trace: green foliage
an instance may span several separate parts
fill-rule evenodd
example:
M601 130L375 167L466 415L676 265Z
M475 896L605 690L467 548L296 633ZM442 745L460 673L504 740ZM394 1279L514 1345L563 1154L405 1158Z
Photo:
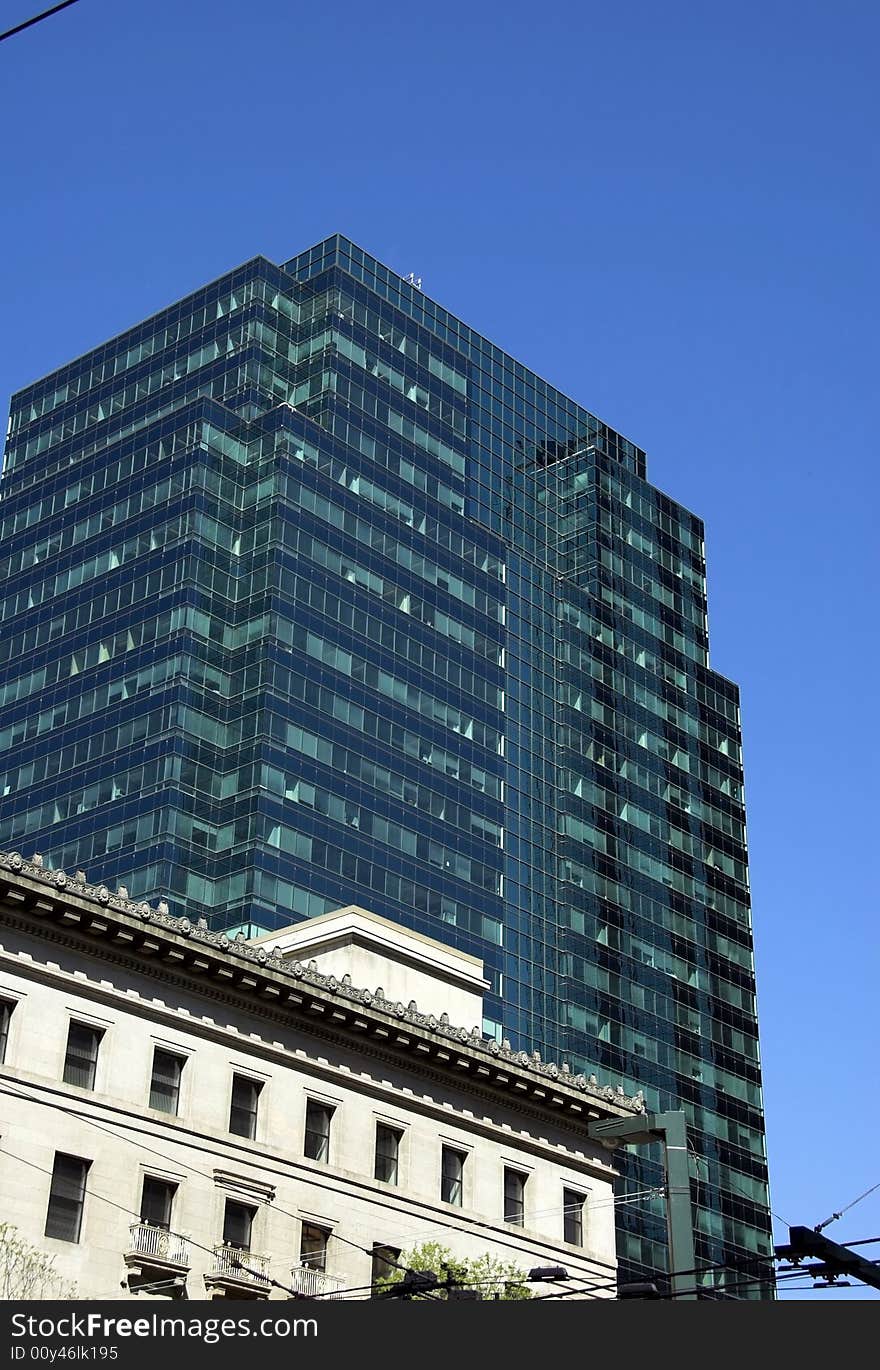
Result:
M55 1258L46 1254L31 1246L19 1236L17 1228L9 1222L0 1222L0 1300L39 1299L67 1300L76 1298L76 1286L62 1278L55 1269Z
M487 1254L475 1259L465 1260L455 1257L449 1249L435 1242L426 1242L399 1256L399 1265L415 1271L433 1271L441 1281L449 1277L460 1287L471 1287L479 1289L485 1299L518 1300L532 1298L532 1292L525 1283L525 1272L512 1263L506 1263ZM377 1291L388 1289L402 1282L405 1273L402 1269L394 1269L374 1286ZM448 1297L446 1290L440 1289L429 1295L414 1294L413 1298L444 1299Z

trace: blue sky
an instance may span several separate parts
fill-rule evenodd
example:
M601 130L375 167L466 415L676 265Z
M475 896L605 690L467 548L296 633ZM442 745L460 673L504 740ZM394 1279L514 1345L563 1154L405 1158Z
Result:
M258 252L278 261L338 229L398 270L423 276L424 290L647 449L651 481L706 519L713 666L742 685L750 846L773 1210L787 1221L811 1226L880 1180L875 1001L880 950L876 915L877 633L876 436L869 388L876 376L879 9L860 0L742 0L736 7L688 3L448 3L435 10L394 0L302 6L279 0L86 0L0 46L0 96L5 137L0 224L0 398ZM838 1241L880 1236L880 1190L827 1230ZM42 8L35 0L0 0L0 29ZM811 1299L865 1298L856 1288Z

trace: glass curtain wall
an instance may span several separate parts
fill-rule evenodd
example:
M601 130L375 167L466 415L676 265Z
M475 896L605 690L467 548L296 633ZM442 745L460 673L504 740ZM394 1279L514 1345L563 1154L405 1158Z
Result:
M770 1253L736 687L709 668L701 521L647 482L645 453L344 238L333 237L279 267L259 257L13 396L0 493L0 844L114 885L244 937L354 902L483 958L489 983L483 1033L645 1093L651 1107L685 1107L694 1139L699 1262L719 1266L704 1282L722 1288L721 1262ZM642 1279L665 1264L663 1200L619 1208L623 1273ZM653 1159L628 1161L626 1191L657 1189L660 1171Z

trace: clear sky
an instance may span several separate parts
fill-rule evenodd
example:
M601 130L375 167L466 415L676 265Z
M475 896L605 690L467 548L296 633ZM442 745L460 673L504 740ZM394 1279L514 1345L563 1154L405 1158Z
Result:
M880 1180L876 999L880 951L877 921L877 435L869 388L877 377L879 8L865 0L742 0L736 5L631 0L626 6L583 0L450 0L438 7L389 0L304 4L283 0L85 0L0 46L2 205L0 212L0 403L21 386L259 252L277 261L338 230L393 267L422 276L426 292L648 450L650 480L706 520L713 666L741 684L751 862L773 1210L788 1222L812 1226ZM880 1190L827 1230L838 1241L880 1236ZM0 0L0 30L48 6L51 0ZM840 1300L867 1296L855 1289L802 1297Z

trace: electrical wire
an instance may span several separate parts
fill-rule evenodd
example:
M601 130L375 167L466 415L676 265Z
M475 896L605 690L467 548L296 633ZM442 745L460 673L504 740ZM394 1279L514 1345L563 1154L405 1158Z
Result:
M475 1280L466 1277L456 1281L440 1282L442 1288L478 1288L482 1286L502 1285L506 1287L521 1287L526 1284L541 1282L524 1275L522 1279L496 1279L489 1277ZM563 1291L555 1295L538 1295L532 1301L540 1301L545 1298L579 1294L583 1295L593 1290L605 1290L615 1286L617 1282L613 1277L602 1278L598 1283L593 1276L566 1276L567 1279L579 1279L586 1287ZM358 1291L350 1290L345 1292L353 1293Z
M57 1101L42 1099L7 1087L14 1082L4 1079L0 1092L45 1107L51 1107L93 1127L118 1141L124 1141L167 1162L170 1166L182 1168L214 1184L213 1177L198 1168L132 1138L122 1136L95 1120ZM346 1238L333 1231L331 1234L334 1239L367 1255L373 1255L372 1248L365 1247ZM262 1279L266 1279L295 1298L303 1298L302 1294L256 1271L251 1270L246 1272ZM296 1221L300 1221L300 1215L292 1213L278 1205L272 1205L275 1211ZM193 1246L210 1253L213 1257L215 1252L183 1234L174 1233L183 1239L191 1242ZM406 1273L417 1273L397 1261L389 1260L385 1262ZM111 1200L104 1199L131 1216L133 1211L125 1208ZM52 1174L42 1167L34 1166L45 1173ZM440 1226L449 1227L449 1224L439 1223ZM15 1155L8 1151L0 1154ZM26 1164L36 1164L25 1160ZM15 1159L24 1160L16 1155Z
M0 41L7 39L31 27L76 3L78 0L61 0L61 2L49 9L27 20L0 34Z
M669 1301L684 1297L705 1296L709 1293L715 1298L715 1294L700 1286L696 1286L690 1289L682 1291L671 1291L658 1297ZM716 1292L723 1297L715 1301L725 1301L723 1296L740 1290L749 1288L759 1281L758 1277L752 1277L743 1279L723 1287ZM787 1285L793 1280L802 1280L806 1278L805 1273L800 1271L781 1277L777 1277L777 1283L781 1282Z
M397 1228L394 1232L385 1231L383 1245L387 1243L398 1242L403 1246L418 1246L421 1241L436 1237L437 1220L432 1226L401 1229ZM614 1198L589 1207L589 1214L603 1207L641 1202L645 1195L661 1194L665 1192L665 1186L654 1190L648 1190L630 1195L622 1199ZM553 1209L534 1211L526 1216L535 1216L539 1213L546 1215L565 1212L565 1207ZM448 1223L442 1223L451 1232L459 1233L463 1230ZM475 1220L474 1225L492 1229L493 1224ZM572 1279L595 1279L595 1274L586 1276L580 1275L568 1276ZM346 1239L333 1232L334 1238L345 1243ZM332 1292L319 1297L334 1297ZM352 1243L358 1250L368 1250ZM345 1291L334 1291L340 1293Z
M439 1281L440 1288L474 1288L486 1285L502 1285L508 1287L519 1287L530 1282L529 1277L524 1275L522 1279L497 1279L489 1277L475 1280L467 1277L449 1282ZM345 1288L313 1296L323 1300L336 1298L374 1290L377 1286L375 1281L369 1285ZM424 1297L425 1291L413 1291L420 1297Z
M674 1272L676 1276L694 1275L713 1271L730 1270L738 1274L742 1274L744 1268L760 1264L771 1265L775 1264L777 1258L772 1255L763 1256L756 1254L755 1255L729 1259L725 1261L709 1262L701 1266Z
M726 1301L725 1296L769 1280L772 1273L768 1270L752 1275L747 1275L729 1262L720 1262L676 1273L680 1275L704 1274L727 1269L738 1275L738 1279L716 1288L701 1286L682 1291L672 1290L665 1294L658 1293L657 1298L666 1300L693 1296L712 1301ZM599 1291L608 1292L622 1283L612 1276L598 1283L593 1276L569 1275L568 1280L578 1282L578 1288L561 1290L548 1294L534 1296L533 1301L571 1297ZM776 1283L792 1289L816 1289L835 1286L818 1286L812 1283L815 1278L807 1267L783 1267L775 1276ZM483 1284L498 1284L515 1285L529 1282L527 1276L521 1281L500 1281L488 1279L480 1281L467 1280L460 1281L458 1287L473 1287ZM757 1263L774 1263L774 1257L755 1256L743 1260L742 1264ZM849 1245L863 1245L878 1242L880 1238L873 1238ZM361 1290L351 1289L337 1293L355 1293Z
M813 1230L818 1233L835 1221L842 1217L847 1212L871 1194L880 1188L880 1181L879 1181L851 1202L838 1211L833 1212L831 1216L818 1224Z
M207 1173L189 1164L168 1156L165 1152L159 1151L131 1138L122 1137L96 1120L74 1110L57 1101L46 1100L11 1090L7 1090L12 1096L25 1099L40 1106L52 1107L92 1126L117 1140L127 1141L129 1144L138 1146L140 1150L149 1152L172 1165L178 1165L203 1179L212 1179ZM665 1186L612 1198L590 1206L592 1211L609 1206L622 1206L642 1202L645 1197L651 1197L665 1192ZM408 1229L405 1233L399 1229L394 1235L399 1239L417 1242L420 1236L431 1236L436 1230L437 1222L427 1229ZM372 1249L347 1239L334 1230L331 1234L334 1240L368 1255L373 1255ZM411 1273L410 1268L395 1260L387 1260L386 1263L405 1273ZM186 1240L191 1240L192 1244L214 1256L213 1249L205 1247L182 1234L175 1234ZM278 1206L273 1206L276 1211L297 1221L299 1216ZM289 1293L294 1297L303 1297L278 1281L271 1281L278 1287ZM535 1210L531 1216L565 1211L564 1207L553 1210ZM452 1231L460 1231L447 1222L438 1224ZM705 1270L718 1267L703 1267L701 1271L681 1272L682 1273L701 1273ZM132 1210L122 1209L129 1215L139 1217ZM572 1278L591 1279L595 1277L578 1276ZM261 1272L249 1271L253 1275L259 1275ZM491 1224L485 1223L481 1226L491 1227ZM121 1208L121 1204L115 1206Z
M250 1274L290 1294L292 1298L300 1299L307 1297L300 1292L292 1289L282 1283L249 1268L241 1261L237 1261L237 1267ZM128 1208L105 1195L101 1194L94 1190L88 1189L89 1197L105 1203L140 1222L140 1215L134 1210ZM190 1236L176 1231L170 1227L166 1229L170 1235L185 1241L194 1248L202 1251L214 1258L216 1253L214 1248L206 1246ZM0 1153L0 1154L16 1160L50 1177L54 1172L5 1148ZM210 1178L205 1173L167 1156L163 1153L152 1152L156 1155L174 1165L179 1165L202 1178ZM334 1233L334 1237L338 1240L368 1254L372 1254L370 1250L348 1241ZM2 1088L0 1092L10 1094L18 1098L30 1098L30 1096L20 1095ZM134 1145L139 1145L128 1138L121 1138L111 1133L115 1140L129 1141ZM278 1211L288 1216L295 1217L279 1207ZM399 1266L401 1270L409 1273L409 1267ZM87 1119L81 1119L85 1121L94 1121ZM344 1291L333 1291L339 1293ZM60 1105L53 1105L60 1108ZM66 1112L69 1110L61 1109Z
M138 1284L133 1291L135 1294L149 1293L166 1288L180 1287L180 1281L176 1279L164 1279L142 1284ZM109 1293L88 1297L97 1301L111 1300L118 1297L115 1289Z
M41 1099L6 1088L10 1082L5 1080L0 1088L0 1092L45 1107L52 1107L80 1121L88 1124L116 1140L126 1142L165 1161L171 1166L182 1168L199 1177L213 1183L213 1177L186 1162L150 1147L132 1138L122 1136L99 1123L98 1121L67 1107L59 1102ZM194 1247L205 1252L214 1257L215 1251L185 1234L169 1229L170 1234L188 1242ZM290 1289L260 1272L249 1270L242 1265L242 1269L281 1288L296 1298L304 1297L298 1292ZM140 1215L104 1195L95 1194L96 1197L139 1221ZM8 1155L51 1176L52 1172L5 1149L0 1154ZM372 1254L368 1248L361 1247L333 1233L334 1237L345 1244L354 1246L368 1254ZM278 1206L275 1210L297 1221L299 1217Z
M555 1300L587 1294L591 1292L610 1292L617 1288L618 1280L610 1278L581 1288L557 1291L547 1294L537 1296L533 1301L545 1301L551 1299Z
M40 1106L48 1106L88 1124L117 1140L121 1140L138 1147L140 1151L148 1152L172 1166L178 1166L196 1175L213 1183L213 1178L198 1168L169 1155L132 1138L122 1136L96 1120L58 1101L36 1098L32 1095L7 1088L0 1088L0 1092L4 1092ZM619 1200L615 1198L596 1205L595 1208L603 1207L619 1203L624 1204L641 1202L646 1194L663 1193L663 1188L655 1190L638 1191ZM372 1257L373 1250L342 1236L334 1230L331 1234L335 1240ZM295 1297L304 1297L280 1282L272 1280L269 1276L262 1277L260 1272L246 1271L253 1275L269 1279L271 1283ZM192 1245L214 1256L214 1250L206 1247L183 1234L173 1233L182 1239L190 1241ZM414 1273L411 1268L395 1260L386 1260L386 1264L405 1273ZM427 1235L434 1233L439 1225L451 1231L460 1231L449 1223L435 1222L432 1227L427 1229ZM300 1216L292 1213L277 1205L273 1205L274 1210L298 1222ZM127 1209L111 1200L104 1199L129 1215L139 1217L133 1210ZM410 1239L419 1235L418 1230L410 1229L408 1235ZM437 1297L425 1291L423 1297ZM4 1079L3 1086L9 1086L12 1082ZM485 1227L492 1227L490 1223L480 1223ZM403 1237L399 1231L396 1236ZM557 1212L564 1212L560 1208ZM581 1279L593 1277L580 1277ZM9 1152L5 1154L14 1155Z
M369 1292L375 1288L375 1283L362 1286L343 1288L337 1290L327 1291L310 1297L321 1300L336 1299L346 1298L350 1295Z
M133 1210L127 1208L107 1196L90 1189L88 1190L89 1197L103 1202L120 1211L129 1217L134 1216L137 1221L141 1221L140 1216ZM50 1177L54 1175L52 1171L5 1148L0 1153ZM169 1235L188 1242L191 1246L208 1254L213 1258L216 1254L214 1248L208 1247L194 1239L168 1228ZM296 1298L303 1297L296 1292L258 1272L250 1271L240 1262L241 1268L249 1273L257 1275ZM26 1097L18 1095L14 1097Z
M556 1291L550 1294L538 1295L531 1301L535 1302L579 1296L584 1297L588 1295L597 1293L604 1294L609 1294L617 1288L617 1280L610 1280L598 1282L574 1289Z
M708 1289L704 1286L699 1286L683 1291L671 1291L665 1294L659 1293L655 1296L649 1296L662 1300L670 1300L687 1296L698 1296L708 1300L717 1301L724 1301L723 1295L737 1289L750 1287L761 1279L757 1276L740 1280L717 1291ZM560 1299L574 1296L589 1291L578 1289L555 1292L551 1294L539 1296L537 1301L544 1299ZM615 1287L620 1287L623 1282L615 1280L611 1283ZM798 1271L795 1277L805 1278L804 1271ZM704 1267L705 1272L711 1270L715 1267Z
M524 1273L520 1279L493 1277L489 1276L479 1279L464 1278L456 1282L452 1287L464 1287L471 1288L483 1285L521 1286L525 1284L545 1281L532 1281L528 1275ZM332 1291L315 1297L328 1298L338 1297L343 1294L351 1294L375 1287L371 1285ZM593 1285L597 1277L596 1273L588 1274L567 1274L564 1278L569 1281L577 1281L583 1284ZM599 1276L602 1281L608 1280L614 1284L613 1277Z
M199 1168L133 1138L124 1136L101 1123L59 1101L40 1098L10 1087L14 1082L5 1079L0 1087L0 1092L21 1099L39 1106L52 1108L89 1125L118 1141L122 1141L137 1147L142 1152L152 1154L172 1166L184 1169L193 1174L212 1183L214 1178ZM641 1202L646 1195L665 1192L665 1186L654 1190L640 1191L621 1198L615 1198L596 1205L595 1208ZM253 1276L268 1280L273 1286L281 1289L294 1298L303 1298L302 1294L258 1271L249 1270L243 1264L241 1268ZM366 1255L373 1256L373 1248L354 1242L332 1230L331 1235L333 1239ZM207 1247L184 1234L172 1232L172 1234L190 1242L194 1247L208 1253L213 1258L215 1254L214 1249ZM737 1269L727 1262L678 1273L683 1274L705 1273L710 1270L724 1268ZM129 1216L139 1219L140 1215L103 1195L95 1195L99 1198L115 1207ZM397 1260L387 1259L385 1263L404 1273L418 1273ZM6 1150L6 1154L50 1175L50 1171ZM437 1226L443 1227L451 1231L460 1231L447 1222L437 1221L427 1231L428 1235L436 1231ZM299 1215L292 1213L278 1205L272 1205L275 1211L296 1221L300 1220ZM543 1295L538 1298L562 1297L579 1291L564 1291L557 1295ZM748 1260L773 1262L773 1257L756 1257ZM418 1236L418 1229L409 1229L408 1237ZM575 1276L582 1281L594 1278L589 1276ZM423 1291L423 1297L437 1297L427 1291ZM754 1276L747 1282L754 1283L762 1277ZM490 1223L482 1223L481 1226L492 1227ZM565 1208L554 1211L562 1212ZM603 1287L596 1284L595 1288ZM585 1289L580 1292L589 1292ZM338 1293L345 1291L332 1291Z
M165 1161L173 1167L179 1167L213 1183L213 1178L203 1171L179 1159L112 1130L99 1122L58 1101L42 1099L9 1087L13 1082L4 1079L0 1092L39 1106L52 1108L89 1125L118 1141L126 1142ZM609 1277L601 1282L586 1283L592 1277L582 1276L569 1277L579 1281L581 1287L538 1296L536 1300L561 1298L598 1291L608 1291L619 1283L615 1278ZM295 1299L307 1297L279 1281L252 1269L240 1261L239 1266L245 1272L280 1289ZM744 1278L721 1289L722 1294L753 1285L769 1277L768 1272ZM105 1195L89 1190L91 1196L108 1204L129 1217L140 1218L139 1214ZM373 1256L373 1249L352 1241L335 1232L330 1233L334 1239L364 1254ZM4 1148L2 1153L51 1177L52 1171ZM169 1229L171 1234L189 1242L192 1246L215 1258L215 1250L186 1235ZM737 1271L730 1261L707 1266L678 1274L703 1273L724 1268ZM796 1268L778 1275L776 1279L812 1279L808 1271ZM385 1263L406 1274L419 1273L397 1260L387 1259ZM708 1291L701 1286L692 1291L676 1291L660 1298L682 1297L682 1292L706 1295ZM362 1286L357 1289L333 1291L318 1297L322 1298L365 1290L373 1286ZM275 1211L296 1221L300 1217L277 1205ZM432 1291L421 1291L420 1297L442 1301L439 1295ZM751 1262L773 1262L773 1257L746 1258ZM863 1240L860 1244L869 1244L880 1241L880 1237ZM621 1202L638 1202L641 1196L631 1196ZM450 1228L449 1223L438 1224Z
M625 1193L601 1200L595 1203L590 1202L589 1196L585 1196L587 1204L587 1212L594 1212L603 1207L639 1202L647 1198L665 1193L665 1184L629 1193ZM577 1205L564 1205L540 1210L525 1210L524 1218L532 1218L558 1215L577 1208Z
M797 1266L784 1266L775 1274L775 1283L787 1288L791 1286L820 1288L827 1286L810 1285L815 1276L811 1272L809 1267ZM740 1279L720 1287L717 1292L722 1296L739 1289L748 1287L767 1279L769 1272L749 1276L740 1271ZM660 1295L661 1298L674 1298L695 1292L693 1289L688 1291L672 1291L667 1295ZM692 1273L703 1273L714 1268L731 1268L725 1263L716 1267L705 1267L699 1272L679 1272L683 1274ZM696 1292L705 1295L707 1291L702 1287L697 1287ZM770 1260L774 1258L754 1257L755 1261ZM798 1282L804 1282L803 1286ZM827 1287L832 1287L831 1283Z
M436 1235L437 1219L431 1225L412 1227L397 1227L392 1231L386 1229L385 1240L388 1244L398 1243L402 1246L415 1245ZM588 1205L587 1216L602 1209L641 1203L646 1197L665 1194L665 1185L654 1189L642 1191L621 1198L615 1197ZM525 1217L562 1215L566 1210L566 1206L556 1208L526 1212ZM441 1224L452 1232L461 1232L461 1228L455 1227L449 1222ZM471 1224L491 1228L493 1224L470 1219Z
M770 1272L761 1272L753 1276L746 1277L737 1267L730 1262L717 1262L683 1271L675 1272L676 1276L699 1275L728 1269L740 1276L735 1286L726 1286L729 1288L763 1281L770 1277ZM774 1258L770 1256L764 1257L756 1256L743 1259L743 1264L757 1263L774 1263ZM556 1294L540 1296L546 1298L567 1296L581 1291L573 1290ZM709 1291L702 1285L699 1290L705 1297ZM720 1293L724 1293L725 1289L721 1288ZM621 1283L616 1279L613 1283ZM657 1297L666 1297L664 1294ZM665 1279L672 1278L667 1275Z

